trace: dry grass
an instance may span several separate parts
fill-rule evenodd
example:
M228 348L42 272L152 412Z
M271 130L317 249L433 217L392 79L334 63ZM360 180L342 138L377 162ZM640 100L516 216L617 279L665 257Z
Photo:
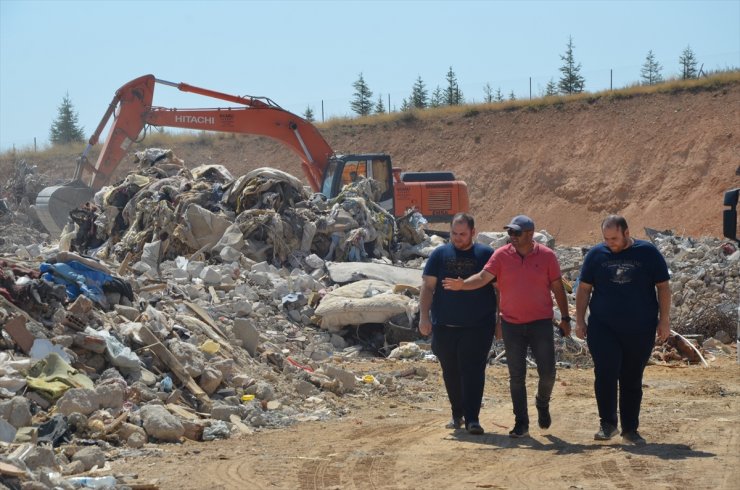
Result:
M594 93L588 92L566 96L560 95L546 97L489 103L459 105L374 115L356 118L339 118L331 119L324 123L315 124L320 128L331 128L340 126L357 127L391 123L407 123L417 119L424 120L443 118L449 116L472 117L484 112L522 110L541 110L548 107L558 108L568 103L581 102L593 103L603 98L617 99L657 93L677 93L682 91L715 90L727 85L740 83L740 70L724 72L703 78L686 80L670 80L663 83L649 86L643 85L636 85L616 90L606 90Z

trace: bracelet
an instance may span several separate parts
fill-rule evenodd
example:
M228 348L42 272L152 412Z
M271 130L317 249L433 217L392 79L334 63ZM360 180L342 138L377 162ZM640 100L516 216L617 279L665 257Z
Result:
M571 320L572 320L570 316L563 316L562 318L561 316L561 321L564 321L571 322Z

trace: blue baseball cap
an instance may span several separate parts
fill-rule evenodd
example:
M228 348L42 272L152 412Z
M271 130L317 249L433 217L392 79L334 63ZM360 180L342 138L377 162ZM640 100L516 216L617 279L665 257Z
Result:
M508 225L504 226L504 229L508 230L509 229L516 231L530 231L534 230L534 223L532 219L525 215L519 215L514 217Z

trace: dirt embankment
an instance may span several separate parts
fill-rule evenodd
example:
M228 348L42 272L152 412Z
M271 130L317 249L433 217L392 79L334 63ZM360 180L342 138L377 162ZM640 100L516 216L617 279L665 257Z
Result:
M397 166L414 171L451 170L469 185L472 211L478 220L478 230L499 230L514 214L529 214L538 226L554 234L559 243L569 245L587 244L599 239L598 226L605 213L624 213L637 236L643 236L642 228L671 229L680 234L695 236L721 236L722 192L740 184L740 93L740 82L714 89L622 97L603 97L539 107L499 111L471 110L463 114L419 118L407 117L397 121L367 125L340 125L319 129L335 150L342 153L388 152ZM280 144L264 138L240 135L220 134L212 138L184 139L172 148L190 167L203 163L221 163L237 174L259 166L273 166L301 176L298 158ZM32 159L46 172L58 163ZM73 155L65 165L71 175ZM153 146L145 140L137 148ZM125 174L126 161L118 171Z

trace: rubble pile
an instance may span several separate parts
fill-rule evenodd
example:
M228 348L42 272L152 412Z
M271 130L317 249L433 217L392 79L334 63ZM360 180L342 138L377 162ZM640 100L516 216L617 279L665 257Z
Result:
M12 488L73 488L92 475L107 484L124 483L105 473L106 461L128 451L146 451L148 443L215 440L249 434L256 430L345 415L353 397L398 396L408 401L420 398L428 371L422 363L435 361L427 340L419 339L416 327L422 261L444 239L424 233L422 216L412 213L397 221L374 202L375 183L366 179L347 187L335 201L307 191L294 176L271 169L258 169L234 180L224 167L204 166L189 170L171 151L152 149L137 153L137 171L97 194L94 201L72 212L70 225L57 243L2 236L14 244L0 256L0 473ZM716 243L659 235L654 239L671 263L674 289L674 319L687 318L682 333L701 326L707 337L722 329L695 311L701 304L707 311L738 298L738 253ZM574 338L556 339L560 366L587 366L590 361L585 343ZM380 355L403 362L399 371L361 373L345 368L348 359ZM575 295L572 289L585 249L557 247L574 316ZM478 239L498 248L506 242L506 233L481 233ZM495 344L491 362L505 361L501 343ZM535 239L554 248L554 239L543 230ZM704 348L720 352L724 344L708 338ZM658 362L685 362L689 358L663 355Z
M740 251L730 242L709 238L696 239L676 236L668 232L654 234L650 233L656 245L667 260L671 273L672 300L671 323L673 329L679 333L701 335L705 338L720 336L735 340L738 327L738 310L740 299Z
M670 281L672 291L671 328L680 334L696 336L706 339L718 336L728 342L735 339L738 326L738 308L740 304L740 250L730 242L712 238L679 237L668 231L659 232L646 228L647 234L666 259L671 276ZM576 282L587 247L557 247L556 249L568 292ZM575 301L575 291L568 295L572 305Z
M170 150L148 149L136 154L137 171L129 174L121 183L101 189L95 196L94 201L71 213L75 226L66 229L61 240L74 251L122 260L131 252L133 260L140 260L145 254L148 264L200 252L210 259L218 253L225 263L242 254L257 262L266 261L278 267L288 263L299 265L302 258L314 253L327 260L342 261L364 260L369 257L390 258L394 251L395 219L375 203L379 191L374 181L363 179L349 186L329 203L321 194L308 192L297 177L275 169L260 168L234 179L223 166L207 165L190 170Z
M52 183L51 179L38 173L36 166L28 164L25 160L19 160L14 163L13 173L0 189L0 253L15 253L22 245L40 244L49 239L49 235L43 231L43 227L33 211L33 203L40 190ZM20 254L26 254L22 250Z

